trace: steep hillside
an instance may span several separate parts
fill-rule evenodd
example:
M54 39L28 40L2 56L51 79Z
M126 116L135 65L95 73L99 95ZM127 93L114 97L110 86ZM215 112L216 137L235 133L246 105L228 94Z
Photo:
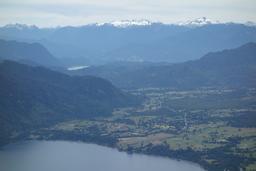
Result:
M0 114L0 140L2 136L6 138L16 131L24 131L31 128L36 128L67 119L75 119L110 115L114 107L126 106L134 103L133 98L117 89L109 82L103 79L90 76L80 77L73 77L46 69L41 67L32 67L14 62L9 61L0 62Z
M0 40L0 57L1 59L5 59L17 61L24 63L32 64L36 65L53 66L59 65L58 60L51 55L45 47L38 43L27 43L14 41L10 41Z

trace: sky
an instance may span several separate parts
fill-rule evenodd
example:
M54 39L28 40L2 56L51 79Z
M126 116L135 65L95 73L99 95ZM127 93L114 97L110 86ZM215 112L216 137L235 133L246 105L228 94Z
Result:
M198 18L205 17L215 21L226 22L236 22L243 23L249 21L256 22L256 0L0 0L0 25L12 24L17 23L32 25L36 25L40 27L50 27L72 25L86 25L84 24L109 22L119 20L129 20L136 19L134 20L146 19L152 21L167 23L173 23L182 22Z

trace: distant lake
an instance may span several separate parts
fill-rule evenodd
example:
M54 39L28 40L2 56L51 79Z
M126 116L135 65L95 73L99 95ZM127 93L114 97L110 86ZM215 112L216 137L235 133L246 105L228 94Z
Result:
M179 161L161 157L157 157L137 154L128 154L124 152L120 152L115 149L110 148L97 145L76 142L62 141L29 141L16 144L9 145L0 150L0 170L3 171L204 171L199 165L192 163L183 161Z
M84 69L90 67L86 65L82 65L84 66L74 66L67 68L67 70L72 71Z

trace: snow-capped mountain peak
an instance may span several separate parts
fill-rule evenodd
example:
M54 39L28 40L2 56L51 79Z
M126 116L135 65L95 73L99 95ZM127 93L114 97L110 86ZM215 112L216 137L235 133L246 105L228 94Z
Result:
M256 25L256 23L249 21L244 24L248 26L255 27Z
M6 28L14 28L19 30L28 29L38 29L38 27L34 25L30 25L15 23L17 24L8 24L3 27Z
M148 20L121 20L119 21L115 21L108 23L99 23L95 24L98 26L107 25L105 24L111 25L113 26L122 28L134 26L147 26L152 24L153 23Z
M203 18L198 18L194 20L188 20L190 21L182 22L178 23L178 25L192 26L193 27L206 25L211 24L217 24L221 22L217 21L213 21L205 17L201 17Z

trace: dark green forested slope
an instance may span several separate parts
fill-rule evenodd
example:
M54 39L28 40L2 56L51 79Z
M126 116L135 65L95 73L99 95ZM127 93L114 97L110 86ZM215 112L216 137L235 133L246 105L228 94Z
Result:
M0 140L3 140L11 135L15 131L23 131L27 129L48 125L57 121L68 119L84 118L91 117L109 115L114 107L128 105L132 103L132 97L120 91L109 82L103 79L90 76L80 77L73 77L60 73L52 71L42 67L33 67L9 61L5 61L0 64L0 135Z

